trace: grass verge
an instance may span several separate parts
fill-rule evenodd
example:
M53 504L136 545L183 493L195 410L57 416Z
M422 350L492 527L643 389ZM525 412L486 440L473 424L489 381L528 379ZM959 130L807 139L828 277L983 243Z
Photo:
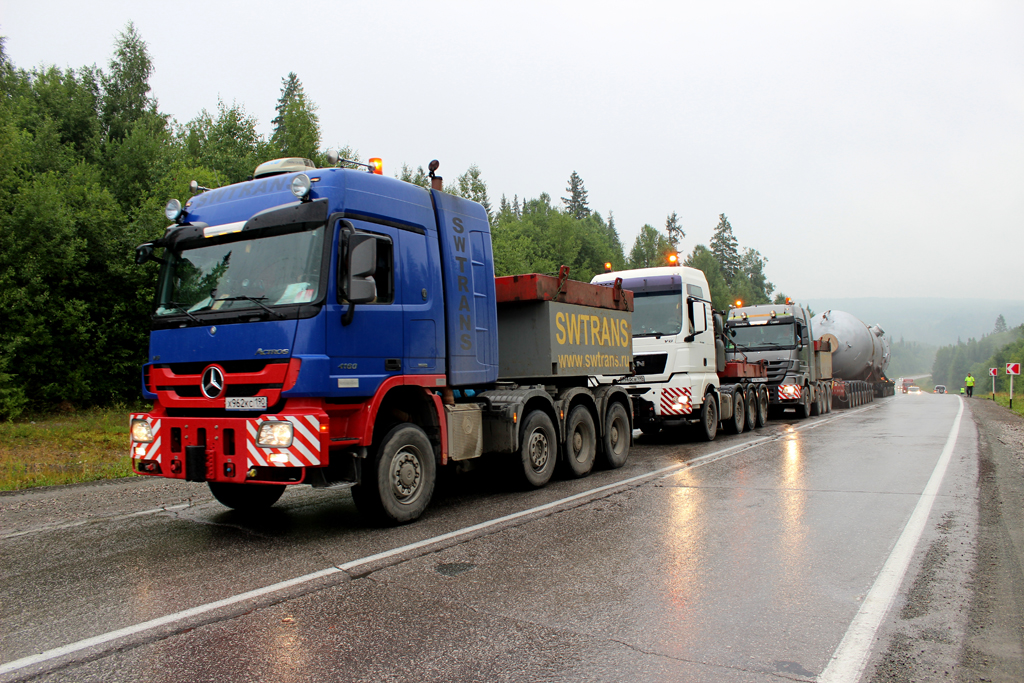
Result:
M1013 405L1013 412L1024 417L1024 393L1016 391L1017 387L1015 386ZM995 397L996 403L1004 407L1009 407L1009 392L996 392ZM974 399L982 398L991 400L992 396L991 392L984 393L978 391L979 387L975 385Z
M16 422L0 423L0 490L20 490L39 486L56 485L133 476L129 456L128 415L129 409L123 406L107 408L95 408L72 413L30 416Z

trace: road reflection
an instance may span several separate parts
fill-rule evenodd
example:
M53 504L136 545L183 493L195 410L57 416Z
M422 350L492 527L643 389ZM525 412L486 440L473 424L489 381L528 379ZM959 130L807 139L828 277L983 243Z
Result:
M779 552L777 559L779 566L783 568L784 581L789 589L798 590L805 579L807 568L807 540L808 526L806 522L806 508L807 496L804 479L805 471L805 449L803 432L795 430L792 425L788 425L784 431L779 503L780 507L780 535L778 544Z
M666 618L673 623L673 638L676 643L691 642L700 636L699 607L704 600L707 542L705 517L708 503L706 490L699 487L691 472L683 472L675 476L677 487L673 490L664 538L669 551L662 555L666 564L664 574L664 590L673 614L660 616L659 621Z

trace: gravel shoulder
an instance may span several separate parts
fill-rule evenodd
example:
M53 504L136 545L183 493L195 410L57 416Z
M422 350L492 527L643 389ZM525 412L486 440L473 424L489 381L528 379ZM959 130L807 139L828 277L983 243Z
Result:
M884 626L864 679L877 683L936 681L1018 683L1024 680L1024 419L984 398L968 400L954 458L960 462L949 472L933 514L932 529L926 532L902 591Z

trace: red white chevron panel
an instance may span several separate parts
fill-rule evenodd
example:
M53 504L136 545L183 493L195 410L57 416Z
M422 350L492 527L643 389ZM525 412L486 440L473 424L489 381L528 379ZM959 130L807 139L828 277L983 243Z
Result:
M153 418L146 414L130 414L130 420L143 419L149 423L154 437L152 442L148 443L137 443L132 440L131 447L131 456L136 459L143 460L154 460L161 462L160 450L161 442L160 429L162 421L158 418ZM136 447L142 446L146 449L142 455L136 455Z
M661 392L660 403L661 415L689 415L692 411L691 392L690 388L664 388ZM686 401L679 401L680 397L686 397ZM679 403L679 407L675 406Z
M247 422L248 437L246 441L248 467L256 466L273 467L293 467L316 466L321 464L320 422L315 415L266 415ZM258 448L256 442L260 424L267 421L276 422L291 422L293 429L292 445L287 448Z

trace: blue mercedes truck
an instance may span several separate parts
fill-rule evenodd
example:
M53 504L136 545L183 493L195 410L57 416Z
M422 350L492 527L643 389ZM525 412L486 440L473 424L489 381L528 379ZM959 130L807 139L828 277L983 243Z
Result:
M184 205L172 198L165 211L170 224L161 238L136 248L137 264L158 263L159 277L153 305L148 359L142 368L142 393L153 409L130 416L132 465L136 474L205 482L219 502L242 511L272 506L289 484L350 489L360 512L386 524L419 518L431 498L438 469L492 453L505 453L527 486L544 486L559 462L568 476L586 476L596 461L621 467L631 445L632 421L629 397L620 386L596 386L591 376L632 374L631 328L632 294L617 287L603 287L537 274L495 279L488 216L480 204L443 192L432 162L431 190L381 175L379 163L366 169L316 168L309 160L295 159L264 163L251 180L212 190L193 185L193 195Z

